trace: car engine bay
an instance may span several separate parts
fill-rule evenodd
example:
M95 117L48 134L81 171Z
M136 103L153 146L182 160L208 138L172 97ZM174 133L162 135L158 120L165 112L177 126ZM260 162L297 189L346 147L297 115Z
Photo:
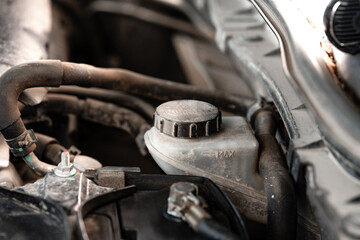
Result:
M223 239L266 240L297 239L360 239L360 113L359 109L360 89L360 0L322 0L315 3L306 0L71 0L3 0L0 4L0 239Z

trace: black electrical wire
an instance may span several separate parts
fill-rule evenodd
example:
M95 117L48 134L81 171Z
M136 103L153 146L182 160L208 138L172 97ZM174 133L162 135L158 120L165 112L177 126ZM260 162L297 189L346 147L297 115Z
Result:
M210 218L206 218L206 219L201 220L198 226L197 231L202 235L208 238L208 239L221 240L241 240L240 238L233 233L228 229L219 223L215 220Z
M80 98L91 98L101 100L107 102L111 102L115 104L132 110L144 116L148 120L152 120L155 109L153 106L144 101L139 98L132 95L117 91L112 90L108 90L96 88L85 88L74 86L62 86L59 88L49 88L48 91L50 93L56 93L63 94L72 95L76 96Z

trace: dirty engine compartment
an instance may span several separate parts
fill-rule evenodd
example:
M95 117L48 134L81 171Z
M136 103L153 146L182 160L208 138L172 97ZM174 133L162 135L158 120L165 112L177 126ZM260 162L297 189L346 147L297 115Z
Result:
M9 0L0 3L0 239L254 239L360 239L360 178L360 127L359 97L360 1L337 0L316 2L289 0L276 1L214 0Z

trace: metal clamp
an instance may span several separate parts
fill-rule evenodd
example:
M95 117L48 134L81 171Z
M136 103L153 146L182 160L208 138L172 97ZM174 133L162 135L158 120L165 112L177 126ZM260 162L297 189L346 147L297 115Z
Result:
M171 185L170 192L168 200L168 204L167 213L172 216L180 218L184 221L188 223L195 231L197 231L199 223L204 219L212 217L205 211L203 207L207 207L205 203L198 195L198 188L195 184L187 182L178 182Z
M6 141L9 146L10 149L14 156L18 157L22 157L25 156L31 152L36 149L36 143L38 140L33 130L31 129L22 133L22 134L15 138L7 140Z

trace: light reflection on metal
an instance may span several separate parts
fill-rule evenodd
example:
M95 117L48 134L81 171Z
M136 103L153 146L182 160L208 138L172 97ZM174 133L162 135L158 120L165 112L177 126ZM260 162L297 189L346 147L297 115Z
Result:
M336 84L321 56L321 51L318 39L318 33L313 30L306 20L290 1L282 1L268 0L264 1L256 0L251 0L271 27L279 39L283 55L283 60L285 70L289 78L295 82L299 87L307 100L308 106L312 108L315 117L323 134L328 142L338 151L354 164L360 165L360 153L357 149L360 144L360 128L356 127L360 121L360 114L356 107L350 102L342 91Z

